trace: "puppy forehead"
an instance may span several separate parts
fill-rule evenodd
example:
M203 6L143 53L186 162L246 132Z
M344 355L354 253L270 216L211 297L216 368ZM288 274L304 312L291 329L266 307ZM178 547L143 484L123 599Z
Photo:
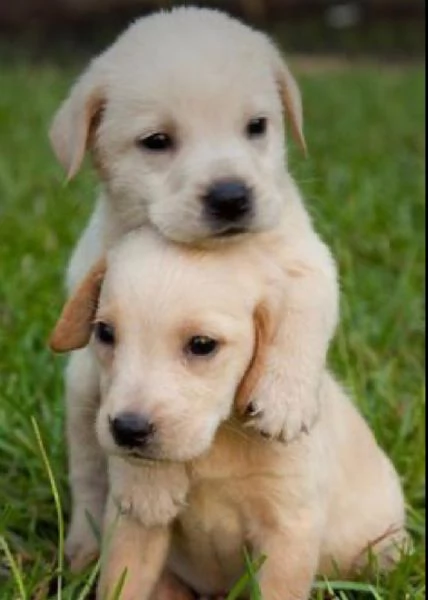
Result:
M241 286L235 270L229 262L209 252L202 252L166 243L154 232L146 231L143 235L139 232L129 235L109 255L108 266L101 299L101 305L120 307L116 312L164 326L203 323L212 323L213 327L228 321L243 321L252 314L254 299L245 291L245 283Z
M232 61L235 53L256 60L266 49L266 37L262 34L223 13L217 11L192 8L181 8L176 10L160 12L148 17L139 19L122 34L111 48L111 53L122 57L124 61L132 61L135 56L139 66L173 62L187 62L200 51L206 55L211 54L220 56L219 60L226 55Z
M273 92L275 84L269 59L269 44L263 35L228 17L214 11L193 9L181 9L138 20L116 43L107 54L110 67L110 98L119 102L131 98L136 99L140 93L146 98L162 103L162 98L171 105L175 97L183 99L195 97L218 97L227 91L229 103L236 91L241 98L247 90L255 91L270 87Z

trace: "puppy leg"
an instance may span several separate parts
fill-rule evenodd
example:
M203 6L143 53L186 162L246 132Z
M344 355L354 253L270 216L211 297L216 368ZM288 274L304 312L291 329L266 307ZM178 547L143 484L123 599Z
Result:
M270 437L289 442L310 429L316 420L319 412L319 389L325 366L327 351L336 325L338 309L338 290L335 267L328 250L318 239L307 258L287 256L284 267L286 281L283 309L274 311L277 315L274 320L278 321L276 333L265 355L263 373L248 405L247 414L250 418L249 424ZM314 264L314 255L321 264Z
M278 528L264 527L258 528L253 538L253 556L265 556L265 561L261 568L259 576L259 583L263 600L308 600L313 582L316 574L319 557L320 539L319 529L310 518L297 518L296 522L291 525L279 525Z
M104 508L107 489L107 469L105 459L97 441L95 430L95 422L99 401L98 374L90 352L84 349L71 354L66 374L67 431L69 458L69 472L72 500L72 515L66 542L66 553L72 571L76 572L82 569L97 555L99 548L97 537L90 522L101 533Z
M103 540L103 557L97 595L98 600L104 600L112 597L116 590L121 589L120 600L147 600L151 597L162 574L165 564L169 547L170 535L168 526L158 526L147 528L130 514L122 512L110 496L106 511ZM156 600L161 600L160 596L155 596Z
M372 541L354 560L350 569L351 573L358 573L365 572L373 567L377 568L383 571L389 571L393 569L405 555L411 554L413 549L412 541L410 536L404 528L392 529L388 531L378 539Z

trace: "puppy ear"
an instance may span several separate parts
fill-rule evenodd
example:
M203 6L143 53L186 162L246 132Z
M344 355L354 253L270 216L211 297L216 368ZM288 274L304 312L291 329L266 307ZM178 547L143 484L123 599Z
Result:
M73 86L70 93L55 115L49 133L50 142L58 160L67 172L67 180L72 179L79 169L83 160L93 126L101 111L105 98L104 86L102 82L102 71L95 61Z
M56 352L66 352L84 347L88 344L91 333L91 326L97 309L99 296L106 268L106 260L103 258L93 267L71 298L67 301L57 322L49 340L49 345L52 350Z
M290 124L292 134L296 142L300 147L305 155L307 155L307 147L303 131L303 112L301 95L298 84L289 69L278 50L274 50L274 65L275 73L279 87L286 116Z
M244 415L251 400L252 395L262 375L264 369L267 352L273 338L274 333L272 316L266 304L261 304L255 310L253 318L254 322L254 332L255 336L254 347L252 358L237 391L235 402L235 407L239 415Z

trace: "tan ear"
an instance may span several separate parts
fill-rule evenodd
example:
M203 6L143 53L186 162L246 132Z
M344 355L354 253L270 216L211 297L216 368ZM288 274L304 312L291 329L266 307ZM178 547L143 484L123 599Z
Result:
M303 130L303 112L301 94L297 83L291 72L281 56L279 51L275 50L274 65L276 77L278 82L286 117L290 124L292 134L296 142L300 147L305 155L307 155L307 147Z
M66 171L68 181L78 172L83 160L90 136L91 128L100 112L105 101L105 94L101 76L102 72L97 63L93 63L74 85L68 97L62 104L54 117L49 134L52 147L57 158Z
M267 351L271 343L274 334L273 327L273 320L267 305L261 304L256 309L254 313L254 323L255 337L254 348L252 358L237 391L235 402L235 407L238 414L245 414L248 405L251 401L253 393L263 372Z
M88 344L91 333L91 327L97 308L99 296L106 268L106 262L104 258L96 263L71 298L67 301L57 322L49 340L49 345L52 350L56 352L66 352L84 347Z

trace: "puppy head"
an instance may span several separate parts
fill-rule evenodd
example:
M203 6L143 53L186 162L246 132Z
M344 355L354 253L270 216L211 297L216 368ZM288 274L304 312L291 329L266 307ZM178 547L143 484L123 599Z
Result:
M211 251L200 255L194 251L168 247L157 236L131 234L109 255L107 272L104 263L97 265L65 307L51 339L51 347L58 351L69 351L90 343L97 358L100 373L101 405L97 421L97 432L101 446L109 453L155 460L188 460L198 456L210 447L219 424L230 417L238 390L247 397L252 388L257 361L252 357L256 336L253 316L255 299L250 288L241 287L236 278L236 269L228 266Z
M95 163L108 190L114 213L125 231L148 221L166 236L177 241L191 242L268 229L277 222L284 200L281 193L284 170L283 112L290 123L292 132L300 145L305 148L302 126L302 109L298 87L278 51L264 35L219 12L192 8L182 8L141 19L129 28L112 47L94 61L76 84L56 116L51 131L51 139L55 152L71 178L77 172L88 144L92 147Z

